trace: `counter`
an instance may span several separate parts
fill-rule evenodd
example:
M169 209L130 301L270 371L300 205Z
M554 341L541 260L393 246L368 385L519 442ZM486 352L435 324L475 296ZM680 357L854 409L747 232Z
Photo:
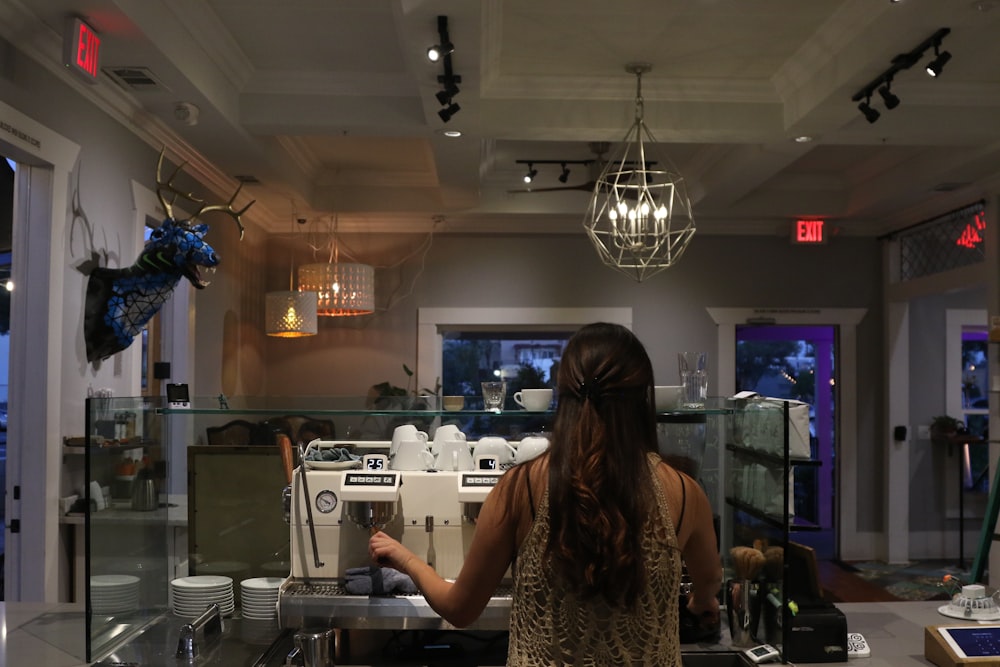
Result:
M940 615L937 611L942 602L876 602L870 603L846 603L837 605L846 614L849 631L863 633L871 647L872 657L851 663L861 667L911 667L932 665L923 657L924 627L931 625L964 624L960 621ZM0 605L0 643L5 660L0 663L13 666L44 665L48 667L80 667L84 664L54 643L59 616L81 614L79 606L8 602ZM176 645L176 633L183 621L171 616L166 616L141 636L126 644L121 656L161 654ZM239 619L226 619L223 652L207 653L198 664L239 665L244 663L229 661L237 656L262 654L268 646L247 641L248 634L241 629ZM175 663L172 654L159 665L150 663L140 667L174 667ZM226 662L213 662L221 656L227 656ZM692 649L709 647L687 646Z

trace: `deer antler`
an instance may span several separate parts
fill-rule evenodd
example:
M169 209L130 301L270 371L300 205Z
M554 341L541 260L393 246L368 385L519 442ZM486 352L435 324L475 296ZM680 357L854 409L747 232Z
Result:
M241 221L241 215L247 211L255 202L254 199L238 211L232 208L232 205L242 188L243 184L242 181L239 186L226 204L210 205L206 205L203 203L196 213L190 219L192 220L199 217L204 213L215 211L221 211L232 217L238 226L240 231L240 239L242 239L244 234L244 226Z
M244 227L240 217L256 202L253 200L238 211L231 207L242 188L242 181L227 203L215 205L207 205L205 201L189 193L179 190L173 185L173 181L187 163L183 162L176 167L165 183L162 179L161 172L165 148L161 150L156 168L157 196L168 218L175 219L173 214L172 207L178 196L199 206L198 210L184 222L189 222L196 219L204 213L215 211L222 211L234 219L240 231L240 240L244 235ZM169 203L163 193L168 192L172 194Z

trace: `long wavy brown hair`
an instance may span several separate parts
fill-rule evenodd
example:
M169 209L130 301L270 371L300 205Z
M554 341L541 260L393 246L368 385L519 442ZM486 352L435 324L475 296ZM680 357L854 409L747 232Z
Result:
M583 599L601 597L613 606L632 608L648 577L641 553L643 526L656 512L655 494L646 454L657 450L652 365L643 345L630 330L615 324L597 323L584 326L568 342L557 371L558 405L554 421L549 458L550 533L546 553L553 568Z

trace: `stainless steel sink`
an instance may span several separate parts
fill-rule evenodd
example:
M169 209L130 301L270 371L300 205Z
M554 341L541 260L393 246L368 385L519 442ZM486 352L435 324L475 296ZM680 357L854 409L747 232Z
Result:
M743 656L742 652L732 651L687 651L682 653L682 665L685 667L749 667L753 664Z

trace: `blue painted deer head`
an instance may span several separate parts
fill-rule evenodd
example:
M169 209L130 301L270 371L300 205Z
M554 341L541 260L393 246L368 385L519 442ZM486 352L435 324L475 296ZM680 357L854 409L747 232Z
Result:
M131 266L118 269L99 267L90 272L87 288L84 323L84 334L89 362L97 362L127 348L136 336L167 300L183 276L197 289L204 289L209 283L202 278L205 271L214 271L219 262L216 252L204 239L209 228L205 223L194 224L199 217L210 212L223 212L234 219L239 228L241 240L244 232L241 217L254 202L237 211L232 206L243 184L225 204L209 205L192 194L179 191L172 182L185 165L181 163L164 183L161 176L163 155L161 151L156 170L157 194L166 216L160 226L153 230L140 255ZM179 197L197 206L196 212L187 219L175 219L172 206Z

